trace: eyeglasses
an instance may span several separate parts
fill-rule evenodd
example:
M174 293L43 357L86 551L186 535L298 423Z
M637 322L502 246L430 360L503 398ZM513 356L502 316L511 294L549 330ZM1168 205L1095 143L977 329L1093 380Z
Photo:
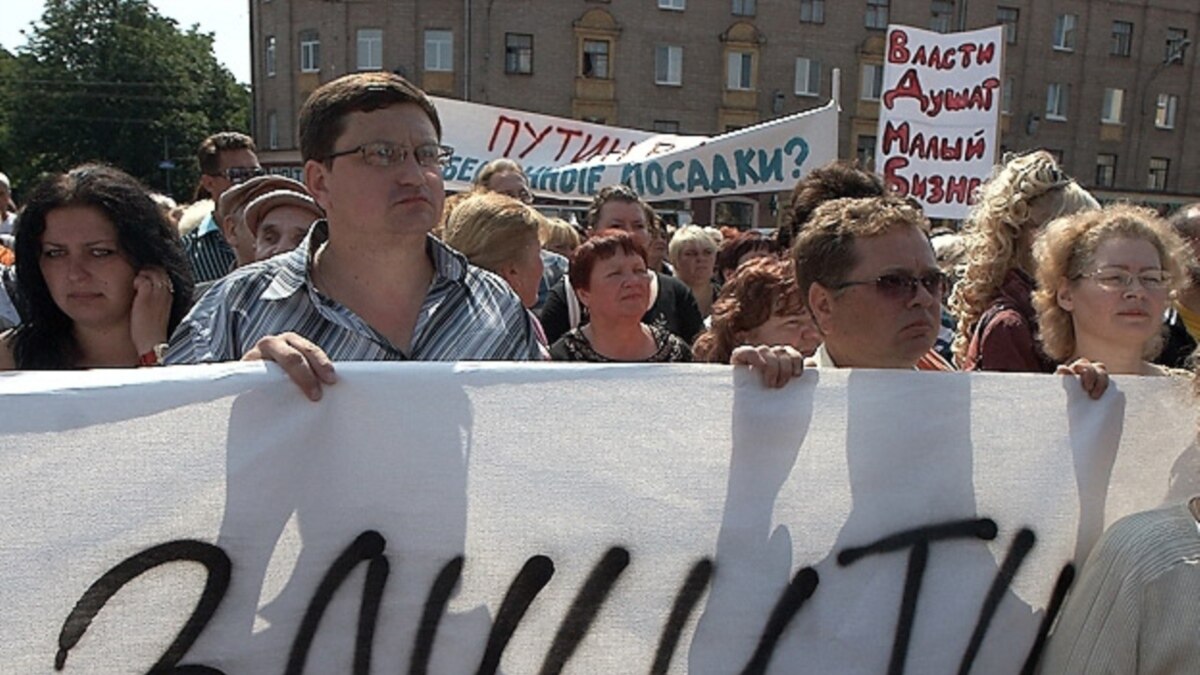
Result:
M889 300L909 302L916 296L918 286L922 286L930 295L940 298L944 293L948 285L948 277L940 271L933 271L918 277L905 273L898 273L882 275L872 280L844 282L835 286L834 290L842 290L853 286L864 285L873 285L880 294Z
M325 159L330 160L340 157L357 153L362 155L364 163L371 166L386 167L404 163L411 153L420 166L426 168L441 168L447 166L454 151L452 147L433 143L419 145L411 149L386 141L376 141L363 144L351 149L329 154Z
M264 176L266 172L260 165L255 167L233 167L215 172L208 175L224 177L235 184L239 184L252 178Z
M1103 289L1110 291L1124 291L1132 288L1135 280L1148 292L1159 292L1167 290L1171 282L1171 275L1163 270L1148 270L1135 274L1125 270L1113 268L1097 270L1093 272L1080 275L1076 278L1089 278L1093 280Z

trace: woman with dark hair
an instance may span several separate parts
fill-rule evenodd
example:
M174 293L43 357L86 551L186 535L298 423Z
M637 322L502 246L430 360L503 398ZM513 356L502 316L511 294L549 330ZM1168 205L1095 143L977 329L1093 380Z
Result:
M58 369L158 365L169 335L189 309L193 286L188 264L177 235L146 189L135 179L117 169L92 163L44 179L32 190L17 225L17 300L24 322L20 326L0 336L0 369Z
M686 343L666 329L644 323L642 318L650 298L651 274L647 268L645 248L628 233L620 230L606 230L581 244L569 272L571 284L590 316L589 323L568 331L550 347L551 359L566 361L613 362L691 362L691 353Z
M722 290L714 305L711 327L699 336L692 348L695 360L712 363L729 363L733 350L743 345L789 346L810 357L821 343L821 335L805 305L795 278L791 261L782 261L772 257L750 259L740 266Z

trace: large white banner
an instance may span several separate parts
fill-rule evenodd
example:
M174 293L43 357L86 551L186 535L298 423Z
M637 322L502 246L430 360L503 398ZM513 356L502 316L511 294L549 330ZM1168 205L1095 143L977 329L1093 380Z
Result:
M7 673L597 673L1025 673L1078 563L1108 523L1196 489L1195 414L1185 385L1163 378L1117 378L1101 401L1088 400L1073 379L1048 376L812 370L781 391L765 391L753 376L724 367L422 364L338 364L341 379L316 405L262 364L0 376L0 669Z
M569 119L437 97L433 98L447 139L455 147L455 156L443 174L449 189L466 190L486 162L503 157L517 161L527 171L535 193L562 198L588 199L601 188L618 183L627 184L649 201L788 190L807 172L837 158L837 108L833 102L819 109L792 115L714 137L664 134L593 124Z
M988 177L995 162L998 143L997 125L1002 104L1001 78L1004 42L1002 25L968 32L946 34L900 25L888 26L876 152L876 168L899 194L916 198L930 217L965 219L974 190Z

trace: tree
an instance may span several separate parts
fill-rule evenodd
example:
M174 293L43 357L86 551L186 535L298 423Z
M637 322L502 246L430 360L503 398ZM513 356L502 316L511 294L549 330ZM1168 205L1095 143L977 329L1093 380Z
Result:
M47 0L41 21L32 28L27 43L0 73L0 101L8 106L7 116L0 118L0 134L7 127L7 142L0 153L11 176L23 186L43 172L60 172L84 161L99 160L118 166L158 190L172 192L177 198L190 199L199 171L194 159L196 146L209 134L223 130L249 131L249 93L213 55L211 34L201 33L196 26L182 32L174 20L164 17L146 0ZM159 165L167 157L179 166L170 177Z

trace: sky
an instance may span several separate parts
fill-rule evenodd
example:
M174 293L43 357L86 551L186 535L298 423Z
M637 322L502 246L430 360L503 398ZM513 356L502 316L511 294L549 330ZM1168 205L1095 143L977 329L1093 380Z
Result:
M177 21L181 28L186 29L198 23L201 31L215 34L214 50L217 58L231 71L238 81L246 84L250 83L249 24L249 0L152 0L152 4L164 15ZM29 29L31 23L39 19L43 11L43 2L39 0L3 0L3 9L0 13L0 45L11 51L26 43L22 31Z

